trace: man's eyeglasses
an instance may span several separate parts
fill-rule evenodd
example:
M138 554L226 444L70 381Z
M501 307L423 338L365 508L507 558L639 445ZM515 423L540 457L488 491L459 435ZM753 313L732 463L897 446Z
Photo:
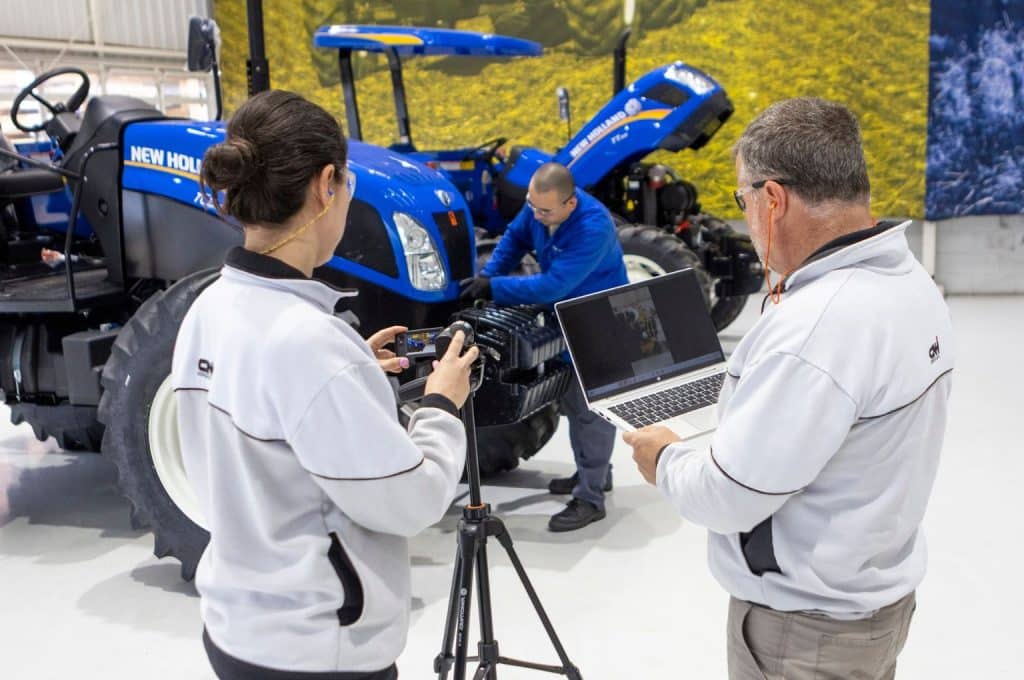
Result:
M792 180L768 178L751 183L748 187L738 189L733 192L734 199L737 205L742 212L746 212L746 203L743 196L750 191L759 189L765 186L768 181L773 181L781 185L793 185L797 183Z
M539 208L533 204L529 196L526 196L525 202L529 209L539 216L546 217L552 214L555 209ZM560 203L560 206L568 203L574 196L573 193Z

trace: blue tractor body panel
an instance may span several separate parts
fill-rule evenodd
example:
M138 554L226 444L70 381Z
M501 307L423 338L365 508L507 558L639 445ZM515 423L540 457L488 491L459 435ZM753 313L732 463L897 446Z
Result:
M224 140L226 126L221 122L202 123L177 120L162 120L130 124L125 128L122 150L123 175L122 184L123 189L158 195L216 214L214 206L203 198L199 185L199 171L205 151L210 146Z
M450 252L451 229L472 229L470 211L459 190L440 173L397 152L350 140L348 166L353 199L369 205L379 216L394 259L390 267L376 269L336 254L326 266L419 302L432 303L455 300L458 294L458 271L453 260L458 254ZM206 148L225 139L224 123L201 123L179 120L131 123L124 132L122 186L126 190L161 196L216 215L215 207L199 187L199 171ZM417 221L429 234L446 267L447 285L443 290L427 291L415 288L410 281L403 248L395 222L395 213L405 213ZM476 260L471 236L463 247L469 248L469 262ZM396 274L381 273L384 268Z
M372 25L333 25L319 28L314 34L313 45L319 48L343 49L378 53L393 50L400 56L470 56L493 57L522 57L541 56L543 47L535 42L518 38L461 30L400 26Z

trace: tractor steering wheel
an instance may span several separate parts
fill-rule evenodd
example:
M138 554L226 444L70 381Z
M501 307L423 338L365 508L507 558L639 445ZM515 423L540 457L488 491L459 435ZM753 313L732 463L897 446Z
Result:
M472 150L472 156L476 156L478 153L483 152L483 159L488 163L492 162L498 149L508 141L508 139L504 137L499 137L487 141L479 145Z
M88 76L83 70L73 67L63 67L48 71L37 78L21 90L13 101L10 116L13 123L19 130L29 133L43 130L47 123L43 122L34 126L27 126L20 123L18 119L18 115L21 105L26 98L30 96L41 104L54 116L61 113L77 111L88 95L90 87L90 80ZM72 74L78 76L82 82L77 89L66 102L52 104L34 91L42 84L56 77L65 74Z

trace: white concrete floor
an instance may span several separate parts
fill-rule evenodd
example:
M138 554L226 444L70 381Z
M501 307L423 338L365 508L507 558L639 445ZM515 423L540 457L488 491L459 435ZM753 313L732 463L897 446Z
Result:
M44 678L213 678L201 646L197 598L191 585L180 582L177 562L153 558L151 535L129 529L127 506L115 489L114 470L100 456L62 454L53 442L37 443L26 426L2 425L0 433L0 677L13 680ZM563 427L538 457L484 492L506 523L568 651L587 680L725 678L724 620L727 597L706 571L704 531L679 519L654 489L643 484L621 442L615 452L616 476L607 519L574 534L548 534L546 518L562 504L545 492L548 479L572 472L571 456ZM1022 410L1024 311L1023 297L950 298L958 336L958 363L944 457L925 524L930 546L930 570L918 594L918 611L900 665L900 678L1024 678L1024 589L1019 576L1022 562L1020 481L1024 475L1024 414ZM428 679L439 646L450 579L457 512L412 542L414 611L408 645L398 664L404 679ZM537 660L555 660L504 555L495 543L491 549L496 635L504 655ZM758 300L752 300L742 318L722 336L729 348L757 317ZM502 679L555 677L516 669L501 670Z

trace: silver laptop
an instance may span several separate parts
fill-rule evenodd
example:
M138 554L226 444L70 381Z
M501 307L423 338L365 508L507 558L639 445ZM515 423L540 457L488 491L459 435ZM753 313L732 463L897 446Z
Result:
M631 431L654 424L667 426L684 439L712 431L717 425L716 406L725 373L725 357L694 271L687 269L558 303L555 307L589 409L623 430Z

